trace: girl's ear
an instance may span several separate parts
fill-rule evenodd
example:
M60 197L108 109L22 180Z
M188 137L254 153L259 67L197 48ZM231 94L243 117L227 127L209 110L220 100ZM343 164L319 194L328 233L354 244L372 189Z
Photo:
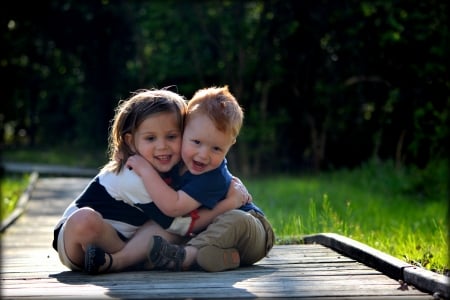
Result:
M132 151L135 151L133 141L133 135L130 133L126 133L124 137L125 141L125 142Z

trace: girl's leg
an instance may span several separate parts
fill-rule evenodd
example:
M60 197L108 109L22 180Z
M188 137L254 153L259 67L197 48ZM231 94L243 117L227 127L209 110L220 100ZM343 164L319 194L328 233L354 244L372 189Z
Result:
M148 249L149 243L153 236L157 235L161 236L168 241L175 244L180 244L183 240L183 238L177 235L168 232L159 225L153 221L149 221L138 229L135 234L126 244L121 250L114 253L112 253L113 263L111 270L115 271L119 271L138 264L147 261Z
M69 217L66 222L64 232L64 246L66 254L71 261L73 263L81 268L84 266L85 254L86 247L90 244L94 244L109 253L117 252L125 246L125 242L119 237L115 229L107 222L103 218L99 213L90 208L85 207L78 210ZM110 265L108 261L106 265Z

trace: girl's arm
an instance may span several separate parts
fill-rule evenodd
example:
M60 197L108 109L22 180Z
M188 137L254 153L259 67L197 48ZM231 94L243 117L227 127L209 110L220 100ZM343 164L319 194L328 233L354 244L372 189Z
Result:
M126 167L130 168L140 176L149 195L161 211L168 216L172 217L176 217L185 215L201 206L201 203L200 203L182 191L176 191L166 184L159 174L148 161L139 155L134 155L129 157L126 163Z

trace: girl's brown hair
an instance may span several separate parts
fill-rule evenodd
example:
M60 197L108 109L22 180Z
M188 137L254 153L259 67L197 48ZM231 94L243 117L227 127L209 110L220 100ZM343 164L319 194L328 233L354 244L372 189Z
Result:
M117 173L121 171L129 157L135 154L127 143L125 138L126 134L134 134L137 129L143 121L154 114L163 113L175 113L178 121L180 132L183 132L184 124L184 118L186 114L186 102L184 98L176 93L165 89L153 90L142 89L135 92L129 99L120 101L115 111L115 115L109 130L108 147L109 161L104 167L104 169Z

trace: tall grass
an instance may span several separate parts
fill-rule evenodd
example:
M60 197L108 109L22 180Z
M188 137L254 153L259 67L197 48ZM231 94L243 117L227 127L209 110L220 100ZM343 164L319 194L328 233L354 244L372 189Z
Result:
M300 242L303 235L324 232L334 232L354 239L408 262L440 273L447 272L449 268L448 253L448 170L446 162L433 164L423 171L415 168L397 170L392 163L380 163L373 161L354 171L343 170L312 177L277 176L244 181L253 196L254 202L265 211L275 230L277 242L282 244Z

